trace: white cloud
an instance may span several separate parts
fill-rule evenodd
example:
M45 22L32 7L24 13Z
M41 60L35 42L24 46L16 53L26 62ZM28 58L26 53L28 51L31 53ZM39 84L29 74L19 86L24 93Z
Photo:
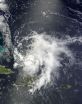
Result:
M32 89L29 90L32 92L33 92L38 89L39 89L43 86L47 85L50 81L51 83L51 74L53 71L56 75L57 77L57 70L61 65L61 56L60 58L61 53L64 53L67 57L72 58L72 56L71 52L66 46L66 44L64 44L64 41L56 39L55 37L50 37L52 36L47 35L44 33L38 34L37 32L33 32L31 35L23 38L16 49L15 50L15 60L17 64L17 65L22 66L23 75L26 76L24 75L37 76L37 74L39 78L34 82L34 85ZM24 54L23 50L20 50L22 49L20 48L24 49L23 48L24 46L28 47L26 49L26 54ZM21 51L22 51L23 52L19 52L17 49L17 48ZM29 39L30 41L28 44ZM41 74L38 74L39 73Z

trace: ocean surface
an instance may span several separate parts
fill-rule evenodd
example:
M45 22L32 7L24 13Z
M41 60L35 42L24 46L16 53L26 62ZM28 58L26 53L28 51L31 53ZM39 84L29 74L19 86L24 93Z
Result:
M82 4L81 0L28 0L0 0L1 16L6 18L4 25L8 28L7 29L8 38L5 38L5 42L7 47L10 48L12 42L13 46L13 55L14 59L13 62L9 63L8 67L9 67L13 66L12 70L14 70L14 74L10 75L0 75L0 104L82 104ZM5 28L3 25L4 20L0 19L0 27L1 25L0 30L2 30Z

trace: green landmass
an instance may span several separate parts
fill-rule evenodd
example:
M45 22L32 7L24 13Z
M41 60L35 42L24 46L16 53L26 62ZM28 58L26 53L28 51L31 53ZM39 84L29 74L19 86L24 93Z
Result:
M28 77L23 78L23 80L19 82L21 82L21 84L27 85L25 86L30 85L36 80L36 77L26 76Z
M60 87L63 89L69 89L73 87L69 84L65 84Z
M22 78L18 78L15 84L16 86L21 87L26 87L31 88L33 85L33 83L36 79L36 77L32 77L28 75L28 76Z
M14 73L13 72L11 69L7 68L4 66L0 65L0 74L5 74L6 75Z
M58 90L68 90L72 88L72 85L68 84L62 84L61 86L56 88Z

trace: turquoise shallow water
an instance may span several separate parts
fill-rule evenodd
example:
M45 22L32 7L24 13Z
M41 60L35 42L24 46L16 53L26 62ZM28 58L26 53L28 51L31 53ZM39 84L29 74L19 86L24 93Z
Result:
M1 45L0 48L0 52L4 52L4 49Z
M0 46L0 53L7 52L8 50L8 49L2 46Z

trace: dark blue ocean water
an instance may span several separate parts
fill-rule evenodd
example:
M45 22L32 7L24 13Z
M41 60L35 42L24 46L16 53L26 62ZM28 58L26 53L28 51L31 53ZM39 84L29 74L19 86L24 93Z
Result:
M18 34L21 37L25 36L31 32L32 31L36 31L39 33L45 32L50 35L52 35L59 38L63 38L66 36L77 37L82 36L82 4L81 0L36 0L7 0L9 7L9 8L11 15L8 22L11 31L13 44L16 46L16 42L15 38ZM68 46L72 51L73 52L76 59L77 59L75 63L72 66L68 67L69 65L66 67L64 64L64 62L62 62L63 66L59 73L60 73L60 77L56 82L56 86L55 83L51 86L44 89L42 87L41 91L37 91L34 95L27 94L26 88L20 88L20 90L16 92L16 90L15 88L12 93L12 89L12 83L15 82L17 75L17 71L15 75L8 76L2 76L0 77L4 79L0 82L2 89L1 88L2 93L0 99L0 104L82 104L82 44L79 44L77 41L76 43L72 43L72 44ZM67 72L65 74L63 68L66 68ZM64 85L63 86L63 87L60 86ZM69 88L68 86L69 84Z

